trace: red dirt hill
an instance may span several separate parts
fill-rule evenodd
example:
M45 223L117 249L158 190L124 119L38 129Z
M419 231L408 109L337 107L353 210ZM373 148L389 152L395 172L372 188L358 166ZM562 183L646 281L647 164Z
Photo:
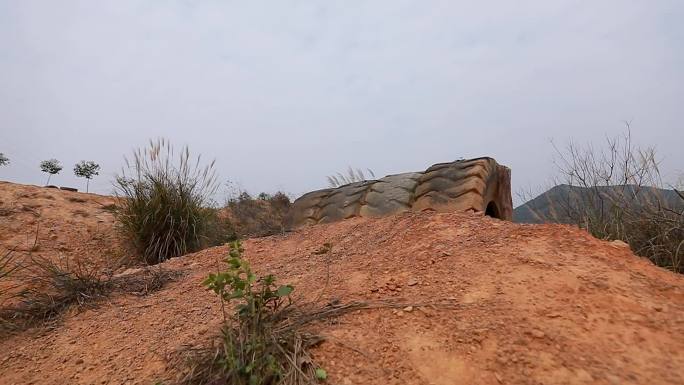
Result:
M405 303L446 303L450 306L416 306L399 309L360 310L314 327L328 339L314 351L315 358L328 372L330 384L684 384L684 279L633 255L628 248L595 239L582 230L562 225L521 225L469 214L412 213L379 219L360 218L302 229L288 234L244 241L245 256L259 274L274 273L280 282L294 284L296 301L315 299L321 293L323 301L390 300ZM176 351L208 344L222 323L219 302L199 284L227 253L227 247L219 247L167 261L163 266L184 274L150 296L117 295L91 309L68 315L55 330L33 329L0 342L0 384L151 384L173 378L175 368L167 366L167 358ZM57 196L69 193L33 188L55 196L53 206L43 206L40 218L57 218L52 210L66 210ZM81 207L92 218L99 214L99 207L88 200ZM2 221L3 243L8 238L5 231L29 231ZM81 226L77 216L60 223L62 229ZM315 253L326 241L333 245L331 254ZM93 202L108 199L89 194Z

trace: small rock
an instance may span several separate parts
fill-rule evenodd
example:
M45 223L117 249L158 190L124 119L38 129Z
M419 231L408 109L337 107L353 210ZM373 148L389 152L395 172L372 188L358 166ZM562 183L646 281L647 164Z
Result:
M418 280L414 279L416 278L411 278L407 281L407 285L409 286L413 286L417 284L418 284Z
M79 359L76 360L75 363L77 365L83 364L84 362L84 360L79 358Z
M404 310L402 311L409 312L413 311L413 306L408 306L402 309Z
M618 248L629 248L629 244L626 243L626 242L619 240L614 240L610 242L611 246Z
M663 310L663 306L659 305L655 305L657 306L654 306L654 310L657 312L661 312Z

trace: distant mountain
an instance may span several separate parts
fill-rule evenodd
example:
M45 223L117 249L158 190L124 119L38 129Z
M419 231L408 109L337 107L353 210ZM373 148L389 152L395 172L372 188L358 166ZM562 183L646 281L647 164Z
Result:
M680 211L684 209L684 200L673 190L632 186L606 186L593 189L567 185L558 185L514 209L513 218L514 222L523 223L542 223L546 222L565 223L573 223L572 219L568 216L568 211L578 208L580 203L597 204L603 198L604 202L610 202L612 198L616 198L622 195L628 196L632 206L648 205L655 205L659 203L666 207Z

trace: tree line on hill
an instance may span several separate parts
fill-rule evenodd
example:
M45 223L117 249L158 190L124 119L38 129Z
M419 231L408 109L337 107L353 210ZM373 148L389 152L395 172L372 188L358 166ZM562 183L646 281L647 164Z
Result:
M100 165L92 161L86 161L82 160L74 165L73 171L75 176L85 178L86 180L86 191L89 192L89 181L95 176L99 175ZM39 165L41 171L49 174L45 185L49 185L52 176L61 172L63 167L60 161L55 158L41 161ZM0 153L0 166L7 166L10 164L10 160L4 153Z

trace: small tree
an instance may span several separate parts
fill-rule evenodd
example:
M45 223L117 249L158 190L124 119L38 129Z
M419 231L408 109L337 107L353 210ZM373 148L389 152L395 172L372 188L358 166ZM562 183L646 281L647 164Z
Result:
M87 186L86 191L89 192L89 180L93 178L94 176L99 175L100 166L96 163L92 161L81 161L75 165L74 170L74 174L78 177L82 177L86 178L87 182Z
M51 176L60 172L63 168L58 160L54 159L48 159L50 160L45 160L40 163L41 172L45 172L49 174L47 180L46 185L49 185L50 180Z
M5 166L9 164L10 163L9 158L8 158L3 154L5 153L0 153L0 166Z

